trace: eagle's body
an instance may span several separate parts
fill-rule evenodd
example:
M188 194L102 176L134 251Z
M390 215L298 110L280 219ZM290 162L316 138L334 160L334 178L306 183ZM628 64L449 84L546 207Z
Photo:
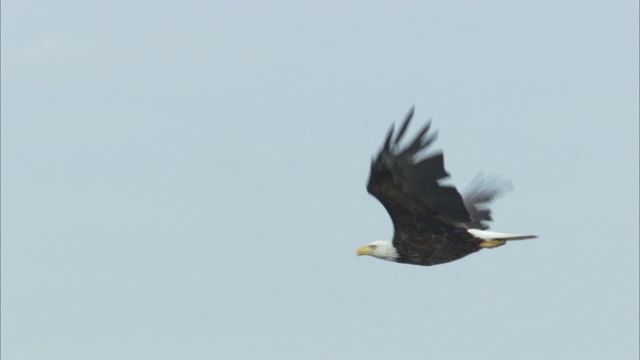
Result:
M492 248L502 245L508 240L526 239L537 237L533 235L506 234L484 231L489 227L483 222L491 220L490 211L483 206L499 195L505 184L490 180L478 179L463 198L454 187L440 184L441 180L449 176L445 169L442 152L419 158L418 153L427 148L437 136L428 134L430 123L425 126L411 143L403 149L399 149L399 143L405 132L413 115L413 108L407 116L397 135L393 138L393 126L380 152L372 164L367 190L382 203L391 217L395 230L393 241L377 241L358 249L358 255L368 255L395 262L419 265L436 265L456 260L485 248Z

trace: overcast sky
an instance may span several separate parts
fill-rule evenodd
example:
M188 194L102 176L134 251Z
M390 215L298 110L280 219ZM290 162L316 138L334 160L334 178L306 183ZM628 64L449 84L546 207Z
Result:
M4 1L2 5L2 358L7 360L164 359L298 360L335 359L637 359L639 330L638 145L638 1L91 1ZM443 150L452 182L462 189L480 170L511 180L515 189L494 204L494 231L540 234L540 238L480 252L458 261L433 267L402 265L354 255L359 245L392 237L392 225L383 207L364 190L371 161L392 122L399 122L414 103L417 111L411 133L430 118L441 134L434 148Z

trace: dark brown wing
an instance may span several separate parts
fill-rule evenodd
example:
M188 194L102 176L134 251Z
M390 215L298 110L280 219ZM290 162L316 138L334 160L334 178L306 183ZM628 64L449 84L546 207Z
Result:
M390 129L382 149L372 164L367 190L383 204L393 221L395 232L393 243L400 253L411 254L424 259L431 258L449 246L456 246L455 241L465 242L463 252L467 252L463 256L473 251L466 249L467 239L471 237L456 224L469 224L472 220L460 194L454 187L442 185L438 182L450 176L444 168L443 154L438 153L421 158L416 155L428 147L436 139L436 134L428 134L430 123L426 124L413 141L403 149L399 149L399 144L413 116L414 110L410 110L395 139L393 138L394 128Z
M466 209L470 215L471 221L468 225L469 228L480 229L484 230L490 228L485 222L492 221L491 210L487 207L488 203L492 201L506 191L511 190L512 187L509 181L501 180L496 177L486 177L480 173L469 185L465 190L463 196Z

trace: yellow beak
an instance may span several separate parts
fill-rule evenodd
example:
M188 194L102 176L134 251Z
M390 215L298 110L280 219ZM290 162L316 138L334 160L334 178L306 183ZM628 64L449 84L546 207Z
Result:
M370 247L365 245L366 246L361 246L357 251L357 256L368 255L370 255L372 252Z

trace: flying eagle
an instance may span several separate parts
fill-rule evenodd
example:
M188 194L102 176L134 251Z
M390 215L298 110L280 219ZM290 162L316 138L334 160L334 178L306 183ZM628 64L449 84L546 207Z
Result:
M450 176L444 168L443 154L439 152L428 156L420 156L421 151L427 149L437 137L437 133L429 134L430 122L426 124L411 143L402 149L399 144L409 125L414 113L412 107L394 139L394 126L391 127L381 151L372 163L367 191L379 200L386 209L393 223L395 232L392 241L375 241L358 249L357 256L368 255L395 262L427 266L440 264L457 260L485 248L493 248L503 245L508 241L536 238L536 235L509 234L486 231L488 227L485 222L492 220L490 210L485 206L504 190L504 183L478 178L463 197L454 187L441 184L440 181Z

